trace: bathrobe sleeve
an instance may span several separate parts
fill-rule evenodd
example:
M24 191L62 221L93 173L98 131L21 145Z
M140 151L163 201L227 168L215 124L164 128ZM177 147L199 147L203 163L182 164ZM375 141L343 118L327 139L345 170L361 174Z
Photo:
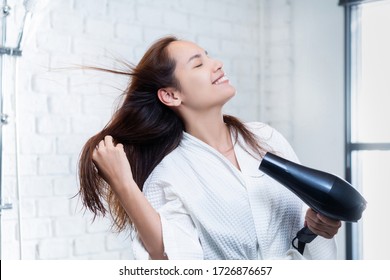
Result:
M172 187L168 183L158 179L158 172L154 172L153 178L145 183L144 192L146 197L159 214L161 219L164 248L165 253L169 259L174 260L203 259L203 252L195 226L192 220L179 197L175 194ZM150 259L149 255L142 243L137 232L134 228L132 231L132 242L133 252L135 259Z

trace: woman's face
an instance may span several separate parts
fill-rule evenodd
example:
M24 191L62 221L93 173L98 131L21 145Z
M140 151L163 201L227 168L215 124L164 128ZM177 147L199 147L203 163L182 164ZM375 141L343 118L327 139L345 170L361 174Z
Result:
M168 47L169 54L176 62L175 76L180 85L180 95L182 101L182 105L191 110L201 111L217 107L222 107L229 99L233 97L236 91L234 87L231 85L222 68L223 64L219 61L208 56L206 51L197 45L193 43L185 41L174 41Z

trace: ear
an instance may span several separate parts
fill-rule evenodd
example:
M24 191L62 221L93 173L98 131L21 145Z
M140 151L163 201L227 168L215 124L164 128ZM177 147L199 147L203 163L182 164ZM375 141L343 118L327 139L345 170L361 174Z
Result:
M181 102L180 93L175 89L170 87L168 88L162 88L158 90L157 94L160 101L165 105L169 107L176 107L180 105L182 101Z

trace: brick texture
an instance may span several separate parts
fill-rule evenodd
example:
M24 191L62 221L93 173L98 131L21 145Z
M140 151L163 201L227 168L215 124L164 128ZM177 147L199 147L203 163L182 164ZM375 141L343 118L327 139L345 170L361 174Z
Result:
M124 235L118 236L110 231L110 218L98 219L91 225L91 215L82 210L77 195L77 160L82 146L87 139L102 128L109 118L127 81L125 77L91 71L81 70L79 65L91 65L111 68L117 65L116 58L136 63L150 44L163 35L174 34L181 38L194 41L207 49L210 55L223 61L225 70L231 81L237 87L237 95L226 107L225 111L247 121L259 120L260 116L281 129L289 137L291 113L287 105L292 97L291 74L293 69L290 27L291 17L291 1L251 0L234 1L230 0L151 0L147 1L131 0L51 0L45 9L34 15L30 32L26 39L18 70L18 108L21 212L18 212L18 202L15 179L15 130L7 129L7 151L3 158L7 159L3 182L9 184L3 197L14 202L14 209L2 212L5 236L2 259L102 259L131 258L130 240ZM10 127L15 126L13 106L9 106ZM18 14L23 14L22 1L16 1ZM17 253L19 236L21 234L22 256ZM22 219L21 230L17 224L18 213ZM12 96L10 105L15 101Z

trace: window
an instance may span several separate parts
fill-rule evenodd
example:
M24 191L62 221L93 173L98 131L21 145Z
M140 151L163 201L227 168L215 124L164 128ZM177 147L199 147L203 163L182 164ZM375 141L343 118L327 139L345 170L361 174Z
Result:
M351 181L352 185L356 186L366 199L368 203L362 219L358 224L347 224L347 259L388 259L390 250L390 226L388 222L390 211L390 100L390 0L374 1L340 1L345 6L346 26L346 126L347 133L346 138L347 179Z

